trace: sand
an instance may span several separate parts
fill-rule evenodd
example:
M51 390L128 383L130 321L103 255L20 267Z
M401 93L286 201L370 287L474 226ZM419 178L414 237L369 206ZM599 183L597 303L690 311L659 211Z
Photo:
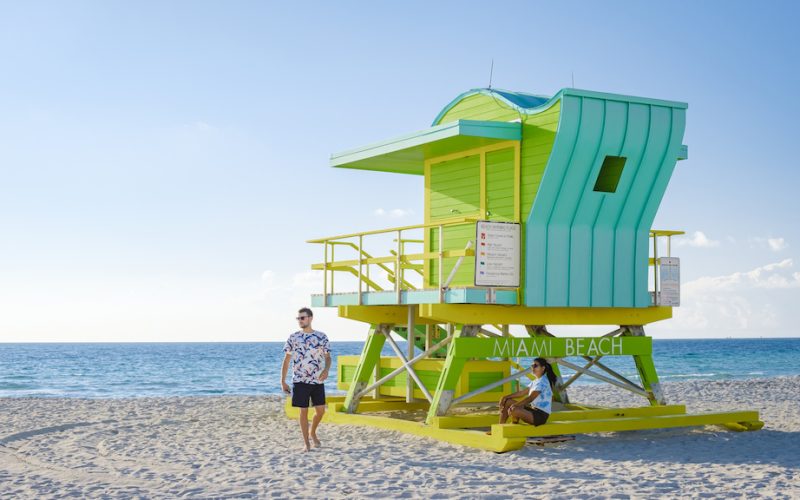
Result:
M378 429L323 424L319 432L324 448L303 454L297 423L284 417L280 397L200 397L97 400L13 398L0 399L0 498L106 497L193 498L314 497L368 496L421 498L470 497L561 497L565 498L734 497L800 498L800 376L745 381L665 383L668 401L686 403L690 411L737 409L758 409L767 425L758 432L734 433L714 427L583 435L573 441L545 447L530 446L507 454L496 454ZM612 387L571 387L571 399L620 406L632 403L628 396Z

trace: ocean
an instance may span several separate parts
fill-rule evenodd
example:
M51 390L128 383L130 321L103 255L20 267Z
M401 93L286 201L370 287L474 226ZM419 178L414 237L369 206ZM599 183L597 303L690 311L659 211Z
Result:
M168 396L239 395L279 394L283 342L278 342L254 343L0 343L0 397L56 397L111 398ZM662 381L738 379L770 377L800 374L800 339L757 339L653 340L654 362ZM332 342L334 365L331 370L331 379L335 379L335 355L360 355L363 342ZM606 357L604 363L629 378L637 377L631 357ZM575 384L595 384L592 378L582 377ZM335 382L328 381L325 389L336 394ZM393 355L388 346L383 355Z

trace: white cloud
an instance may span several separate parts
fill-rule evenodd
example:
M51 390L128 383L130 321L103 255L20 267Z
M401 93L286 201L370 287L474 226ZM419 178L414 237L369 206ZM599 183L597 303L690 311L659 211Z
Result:
M779 252L789 247L788 243L786 241L783 237L754 237L748 239L752 247L762 248L766 248L774 252Z
M784 249L788 246L785 241L781 236L780 238L767 238L767 244L769 245L770 249L777 252Z
M789 310L796 301L797 290L800 290L800 272L794 271L793 259L785 259L779 262L772 263L749 270L720 276L698 278L682 285L681 307L674 309L674 326L665 327L666 332L683 334L686 329L710 336L729 335L735 331L746 331L751 335L763 335L785 326L782 318L791 316L794 312Z
M403 209L397 208L386 210L388 209L379 208L375 210L374 209L373 214L377 216L382 217L400 218L412 215L414 214L414 211L410 209Z
M691 237L676 238L675 241L676 246L688 246L702 248L719 247L720 241L709 239L702 231L695 231Z
M792 272L793 266L793 259L786 259L782 261L759 267L749 271L714 277L702 277L682 285L682 292L686 294L699 294L726 291L748 291L756 288L769 289L795 288L800 287L800 272Z

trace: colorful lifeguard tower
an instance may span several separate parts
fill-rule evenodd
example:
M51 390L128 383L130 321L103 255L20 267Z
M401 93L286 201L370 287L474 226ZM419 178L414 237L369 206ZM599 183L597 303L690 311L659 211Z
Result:
M644 325L672 317L672 307L679 305L679 260L671 255L671 237L684 233L650 228L677 162L687 158L687 147L682 144L687 104L567 88L550 97L491 89L474 89L460 95L441 110L428 129L331 156L332 167L421 176L424 180L424 223L310 240L323 247L323 261L311 267L324 273L323 290L312 297L312 307L338 307L339 316L368 324L362 355L338 357L337 385L347 396L330 398L328 421L384 427L499 452L521 448L530 437L719 424L735 430L756 430L763 426L756 411L687 414L684 406L666 404L653 360L651 338L645 335ZM541 356L574 374L560 377L554 399L561 404L545 425L497 424L496 404L501 394L517 390L520 378L531 377L530 370L515 359ZM568 387L582 375L606 382L644 399L645 405L622 408L589 407L569 400ZM559 325L598 325L597 336L557 337L547 328ZM632 380L600 361L611 356L632 356L639 380ZM397 357L380 357L387 342ZM405 352L391 334L408 340ZM665 255L658 251L665 240ZM288 415L298 417L288 405Z

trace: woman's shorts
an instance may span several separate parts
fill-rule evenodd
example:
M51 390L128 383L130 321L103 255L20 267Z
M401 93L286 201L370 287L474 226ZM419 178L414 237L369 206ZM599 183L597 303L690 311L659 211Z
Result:
M312 406L322 406L326 404L324 384L319 384L299 383L293 383L292 398L292 407L307 408L309 407L309 399Z
M530 412L533 416L533 425L538 426L544 424L549 419L549 414L537 408L533 408L529 406L526 406L525 409Z

